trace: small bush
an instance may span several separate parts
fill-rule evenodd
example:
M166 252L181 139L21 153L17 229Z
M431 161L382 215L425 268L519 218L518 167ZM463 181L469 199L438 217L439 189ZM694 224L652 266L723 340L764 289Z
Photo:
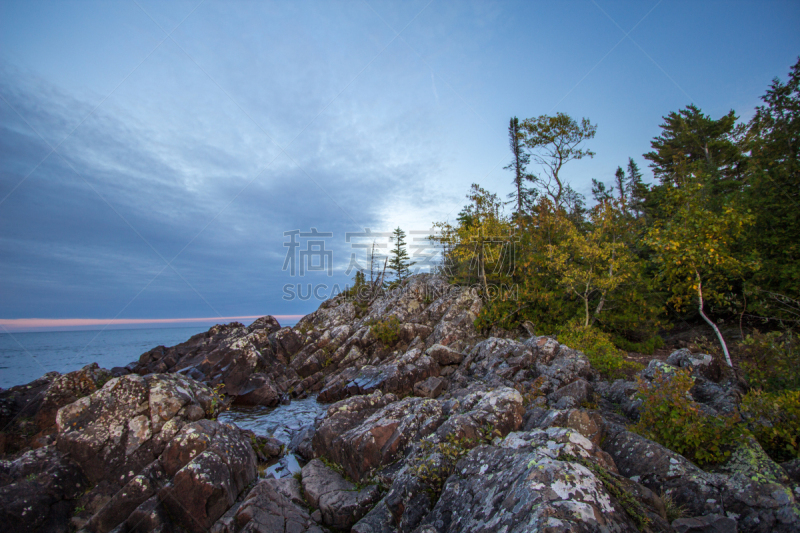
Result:
M221 391L225 386L223 382L215 386L212 390L212 396L210 408L206 414L210 419L214 420L224 411L228 410L228 406L226 402L226 395Z
M638 370L642 368L639 364L625 360L622 353L618 350L612 341L610 335L592 326L583 326L580 322L572 321L567 326L558 336L559 342L584 353L594 368L599 371L602 376L608 379L615 379L625 377L625 370Z
M636 432L677 452L700 465L724 462L730 455L732 449L743 433L738 416L722 417L709 416L694 406L689 391L695 382L687 368L667 374L659 371L651 384L640 378L638 382L639 391L638 396L643 402L640 411L640 421L632 428Z
M664 503L667 521L670 523L678 519L683 518L687 515L688 511L685 505L678 505L670 494L662 492L660 496Z
M740 364L751 387L770 392L782 390L800 390L800 344L796 335L791 332L771 332L766 334L756 331L751 335L747 336L739 347L738 356Z
M385 320L378 321L371 325L372 330L377 339L381 341L384 345L389 346L395 343L399 338L400 323L396 317L392 316Z
M613 342L619 349L629 352L634 352L647 355L653 355L656 349L662 348L665 344L663 338L657 335L656 335L641 342L634 342L620 336L615 336Z
M800 457L800 395L800 391L785 391L778 393L769 393L758 390L751 390L744 397L740 406L740 411L753 435L772 459L778 462L788 461Z
M477 439L469 439L465 437L458 439L452 434L447 435L445 441L435 444L425 439L420 443L423 455L412 460L410 464L410 472L426 485L426 492L432 504L437 502L446 481L455 470L456 464L473 448L481 444L491 443L494 437L502 434L491 425L480 429L481 437Z

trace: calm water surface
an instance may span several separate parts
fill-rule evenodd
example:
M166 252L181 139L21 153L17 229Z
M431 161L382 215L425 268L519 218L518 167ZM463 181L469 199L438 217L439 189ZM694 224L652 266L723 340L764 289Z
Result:
M9 333L0 333L0 387L4 388L27 383L51 371L63 373L73 371L96 361L101 367L108 368L123 366L138 359L141 354L159 345L172 346L188 340L191 336L208 330L208 326L197 327L105 330L99 331L68 331Z

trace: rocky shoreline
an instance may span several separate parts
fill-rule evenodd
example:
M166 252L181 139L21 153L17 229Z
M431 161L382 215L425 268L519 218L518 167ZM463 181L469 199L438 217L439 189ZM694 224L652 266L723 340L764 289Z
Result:
M237 323L216 326L174 347L155 347L127 366L104 371L94 364L62 376L52 372L29 384L0 391L0 519L8 531L100 532L209 531L216 533L350 531L364 533L520 532L524 531L787 532L800 530L800 463L775 464L753 439L743 441L724 465L705 471L684 457L627 429L639 416L636 381L603 382L584 355L550 338L498 331L483 338L472 324L482 304L468 293L452 292L443 278L423 274L408 279L400 290L366 303L336 297L289 329L267 315L247 327ZM691 401L708 413L734 412L746 385L714 369L710 359L681 351L639 373L651 381L657 371L686 366L696 376ZM284 442L216 419L229 406L276 406L315 396L328 409L304 427L284 428ZM297 468L266 469L290 456L299 459ZM281 478L259 476L259 471L280 472Z

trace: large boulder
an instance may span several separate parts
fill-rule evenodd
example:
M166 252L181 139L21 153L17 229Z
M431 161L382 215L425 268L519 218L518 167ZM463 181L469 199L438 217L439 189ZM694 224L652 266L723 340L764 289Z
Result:
M444 442L447 438L466 439L477 441L488 436L492 438L505 435L520 428L524 411L523 399L519 392L514 389L503 387L487 390L481 387L462 391L462 395L455 395L451 398L443 402L443 411L449 414L446 420L436 430L436 440Z
M409 443L422 438L436 430L445 418L441 402L411 397L387 405L345 432L334 435L332 440L323 440L322 436L331 434L324 427L337 422L326 419L317 434L322 437L315 440L315 451L319 455L323 455L340 464L352 479L360 481L369 473L379 467L393 462L399 458Z
M175 517L182 526L191 531L205 532L233 503L246 486L256 478L256 459L253 449L236 427L203 420L186 426L173 440L165 451L163 465L171 479L157 494L171 516ZM184 457L190 457L189 461L173 474L173 470L182 462ZM171 461L176 457L181 457L180 461Z
M0 392L0 424L4 430L0 434L0 455L22 451L30 447L35 448L53 443L56 430L55 422L57 413L60 408L91 394L103 386L113 376L108 370L100 368L95 362L78 370L62 375L56 372L52 372L26 385L17 386Z
M288 328L281 328L277 320L270 315L258 319L247 327L238 322L214 326L206 332L194 336L184 343L171 347L159 346L141 355L138 361L131 366L132 370L140 375L155 373L178 373L205 383L213 387L222 386L225 394L244 405L274 405L278 403L280 395L299 386L301 378L289 364L289 360L301 347L302 341L296 333Z
M552 428L548 430L509 434L498 446L478 446L458 463L431 512L424 518L416 531L430 533L470 531L481 532L512 531L603 531L636 532L646 525L652 531L671 531L665 520L663 504L657 496L644 487L615 475L596 462L594 456L595 448L587 439L566 429ZM623 499L618 496L626 492L629 496Z
M266 479L259 482L248 494L236 511L230 529L221 527L211 530L229 533L239 532L254 533L269 533L280 532L303 533L323 533L323 529L318 526L311 518L309 514L282 486L281 480Z
M103 386L112 376L109 370L100 368L97 363L92 363L79 370L62 375L54 379L43 395L41 406L36 414L36 421L40 428L49 428L55 425L57 412L62 407L93 393Z
M319 427L313 439L315 456L325 456L341 465L354 480L359 481L372 472L401 458L409 445L435 433L435 441L442 441L449 438L480 440L488 433L501 436L521 427L524 410L522 397L516 390L505 387L492 390L480 389L444 400L438 400L410 397L399 401L392 395L377 395L355 397L333 405Z
M687 368L691 370L693 374L715 381L719 380L722 374L720 363L708 354L693 354L686 348L682 348L671 353L666 360L666 364L681 368Z
M348 398L334 404L329 407L324 418L314 433L311 442L312 452L314 456L326 455L335 451L340 442L340 437L386 406L395 402L399 399L393 394L384 395L379 390L372 394Z
M360 489L354 484L346 479L340 474L329 468L320 459L314 459L304 466L302 470L302 486L305 497L311 507L319 509L325 525L338 529L348 529L368 512L380 498L380 491L375 484Z
M57 445L59 450L70 455L79 465L92 483L111 478L122 486L159 456L167 444L188 420L191 406L198 406L204 413L211 410L213 393L208 387L178 375L149 375L144 377L133 374L110 380L102 389L63 408L58 412L56 422L59 431Z
M235 427L201 418L213 410L214 394L207 386L177 374L155 374L144 376L131 374L110 380L102 389L60 409L57 416L58 450L73 459L94 488L80 498L81 507L91 511L84 526L88 531L105 533L123 524L132 532L147 527L166 530L176 524L190 531L206 531L233 503L246 486L256 478L256 457L248 434Z

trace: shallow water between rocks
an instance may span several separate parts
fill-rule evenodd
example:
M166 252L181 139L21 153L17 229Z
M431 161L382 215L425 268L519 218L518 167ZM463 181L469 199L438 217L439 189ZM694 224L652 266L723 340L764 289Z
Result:
M235 407L220 414L218 418L219 422L232 423L243 429L251 430L258 435L265 436L273 436L287 447L295 434L303 428L314 423L316 418L323 415L327 411L327 406L317 403L316 396L305 399L294 400L287 405L280 405L276 407L259 406L255 407ZM278 478L290 476L300 471L301 467L298 457L288 451L280 460L263 471L261 477L273 477Z

